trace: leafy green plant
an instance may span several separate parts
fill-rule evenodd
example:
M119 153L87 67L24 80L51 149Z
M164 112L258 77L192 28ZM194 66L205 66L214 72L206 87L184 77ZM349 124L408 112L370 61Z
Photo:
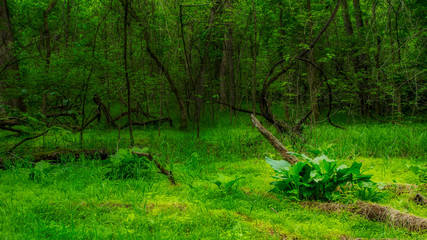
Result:
M115 154L110 157L110 171L106 175L107 178L112 179L123 179L138 178L146 175L150 165L149 161L147 159L139 157L131 152L134 151L145 152L149 149L143 148L145 149L132 148L134 149L119 149Z
M220 190L224 192L226 194L230 194L232 193L234 184L239 180L244 178L245 177L240 177L231 181L225 182L219 181L215 181L214 184L216 184Z
M276 161L266 157L266 161L275 171L278 175L273 177L278 180L271 183L274 187L274 191L280 192L293 198L300 200L306 199L311 200L333 201L341 199L350 192L356 193L354 195L363 194L363 198L370 198L366 201L378 196L374 194L376 186L371 180L371 175L366 175L362 174L361 169L362 164L355 162L349 167L343 164L339 165L337 161L331 160L324 155L311 159L304 155L293 154L305 159L303 161L297 162L294 166L285 161Z
M32 168L30 173L29 175L29 179L32 181L37 182L41 182L44 180L49 178L49 176L53 169L53 166L49 164L50 163L43 161L39 161L41 162L36 163L34 167L35 168Z
M410 168L408 169L417 175L421 183L427 183L427 165L411 165L406 167Z
M63 178L61 177L66 176L69 174L69 168L67 167L61 166L57 166L53 165L46 161L40 161L35 164L33 168L30 168L29 179L29 180L37 183L41 183L45 184L52 183L59 178Z

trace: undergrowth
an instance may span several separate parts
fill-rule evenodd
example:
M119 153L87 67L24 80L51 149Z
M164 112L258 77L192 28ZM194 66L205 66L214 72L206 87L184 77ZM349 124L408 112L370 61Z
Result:
M246 115L241 115L237 120L222 116L213 123L208 121L202 122L200 140L193 131L182 131L168 127L156 128L135 128L135 145L149 148L151 153L169 169L173 171L178 185L172 187L166 176L159 174L152 164L130 155L128 133L123 128L118 142L118 131L109 128L85 131L83 148L92 149L102 148L113 149L117 153L108 160L64 156L60 164L52 165L44 161L33 165L27 156L36 152L52 150L57 147L74 148L80 145L78 134L62 131L60 135L50 134L18 147L12 155L1 155L4 159L14 161L4 170L0 170L0 238L5 239L286 239L328 239L355 238L426 239L425 233L411 232L405 229L367 220L349 213L328 213L305 209L288 197L271 192L271 176L275 173L264 160L265 155L273 159L279 159L278 155L250 124ZM321 125L312 130L305 128L305 139L282 138L284 144L294 152L305 152L312 160L324 154L339 161L334 171L343 163L351 168L353 161L357 163L353 168L372 176L371 181L397 185L386 190L388 194L377 202L415 215L427 217L427 210L410 200L415 193L426 194L427 189L422 187L423 178L422 173L411 166L424 166L427 149L424 125L374 125L354 124L345 131ZM1 149L7 149L20 140L1 132ZM353 193L363 199L362 192L352 191L349 200L355 199ZM305 165L306 171L315 169L314 165L309 168ZM399 188L403 184L409 185L406 189Z

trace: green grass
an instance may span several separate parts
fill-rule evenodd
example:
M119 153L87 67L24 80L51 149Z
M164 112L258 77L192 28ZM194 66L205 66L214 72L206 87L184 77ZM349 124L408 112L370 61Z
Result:
M45 174L33 181L29 176L36 169L18 165L7 170L0 170L0 239L285 239L338 239L344 236L357 238L426 239L426 233L412 233L402 228L393 227L384 223L373 222L349 213L328 213L303 208L297 203L270 193L273 171L264 159L265 155L279 160L277 153L251 126L247 115L243 115L231 123L225 116L215 123L203 122L200 139L196 139L194 131L179 131L174 128L163 127L159 135L158 128L137 128L134 134L137 146L148 147L158 160L174 171L178 186L172 186L165 176L156 173L156 169L152 165L147 176L139 179L111 180L105 178L107 167L106 161L83 159L64 158L64 164L54 166ZM375 182L392 183L421 184L416 175L407 169L407 165L425 163L427 149L425 125L370 125L354 124L345 131L322 125L313 130L305 129L305 140L292 141L286 137L285 144L293 151L303 151L312 155L323 153L349 163L354 160L363 162L363 170L374 175ZM48 134L44 137L23 145L16 150L15 155L20 157L33 152L61 147L78 148L80 135L65 132ZM124 148L128 146L128 131L123 129L119 143L117 130L90 130L85 133L84 148ZM427 217L427 209L408 200L416 191L403 192L391 189L380 203L423 217ZM228 191L221 190L214 182L219 181L225 183L244 176ZM2 149L6 149L19 140L14 138L7 138L3 136ZM421 193L426 194L426 189L418 189Z

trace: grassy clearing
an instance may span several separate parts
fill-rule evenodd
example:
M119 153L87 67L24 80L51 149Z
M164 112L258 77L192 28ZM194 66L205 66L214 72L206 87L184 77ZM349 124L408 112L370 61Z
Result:
M162 129L160 135L156 128L138 129L135 133L137 145L148 148L162 162L174 171L178 186L171 186L165 176L157 174L153 165L141 179L111 180L105 178L107 169L106 162L90 159L77 159L65 157L62 165L46 167L50 170L36 178L30 177L35 168L16 166L8 170L0 170L0 238L5 239L285 239L338 239L342 237L408 239L427 239L426 233L414 233L382 223L373 222L348 213L329 213L305 209L296 203L270 193L273 171L264 160L265 155L278 160L277 154L250 125L247 115L232 123L224 117L214 124L204 123L201 138L197 140L193 131L183 132L170 128ZM376 182L391 183L421 184L420 179L406 166L424 163L427 150L425 124L405 126L385 125L353 125L346 131L320 125L313 131L306 130L306 141L293 143L289 138L284 142L294 151L302 150L313 155L323 153L346 162L357 161L363 162L365 171L373 175ZM418 216L427 217L427 209L408 200L416 191L426 194L426 189L404 190L396 188L388 190L381 203ZM53 149L57 146L75 148L79 146L79 135L63 132L45 136L31 143L31 148L26 145L19 147L16 152L17 157L37 151L41 148ZM127 134L124 130L118 143L118 130L89 130L85 136L84 148L123 148L128 145ZM229 189L220 189L215 182L226 183L242 177ZM12 138L4 138L1 148L5 149L18 141Z

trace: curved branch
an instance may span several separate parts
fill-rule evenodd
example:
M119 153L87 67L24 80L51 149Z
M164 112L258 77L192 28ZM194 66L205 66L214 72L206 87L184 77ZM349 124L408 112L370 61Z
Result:
M277 62L271 69L264 80L263 88L261 92L259 106L264 118L268 121L273 124L277 124L279 129L286 130L286 127L279 124L275 121L270 109L268 102L266 98L267 92L269 88L279 77L285 73L296 64L298 58L303 58L317 43L326 30L332 22L336 15L340 5L341 0L338 0L335 8L329 19L313 41L312 42L307 49L302 52L296 57L291 59L287 66L275 75L270 78L270 75L274 72L275 68L287 59L283 59Z

